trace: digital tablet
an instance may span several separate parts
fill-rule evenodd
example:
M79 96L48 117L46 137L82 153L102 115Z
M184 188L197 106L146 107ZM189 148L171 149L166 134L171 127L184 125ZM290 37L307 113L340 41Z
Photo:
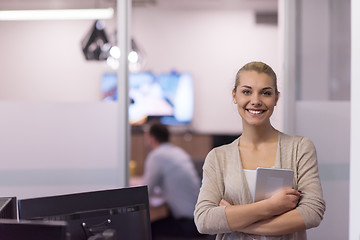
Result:
M259 167L256 170L256 174L255 189L253 198L255 202L266 199L270 197L278 190L282 188L293 188L293 183L294 171L291 169L267 168Z

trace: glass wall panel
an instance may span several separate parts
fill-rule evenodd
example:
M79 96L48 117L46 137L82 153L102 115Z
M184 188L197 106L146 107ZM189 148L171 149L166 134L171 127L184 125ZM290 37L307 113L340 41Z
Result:
M326 100L334 101L343 100L347 101L350 100L350 0L319 0L315 1L309 0L301 0L297 2L297 50L297 67L296 92L297 100L317 100L321 101Z
M295 21L295 36L291 42L295 49L294 63L287 63L294 67L294 79L286 79L294 84L293 95L289 97L295 103L291 106L295 109L294 119L290 124L294 125L294 134L308 137L314 142L317 151L319 171L323 189L324 196L327 206L324 219L319 227L308 231L308 239L347 239L349 219L349 171L350 149L350 38L350 0L294 0L295 9L292 17Z

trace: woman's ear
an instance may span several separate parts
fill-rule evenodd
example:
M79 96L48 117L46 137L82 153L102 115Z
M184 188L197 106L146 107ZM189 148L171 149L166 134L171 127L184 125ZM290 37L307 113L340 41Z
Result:
M280 92L277 92L276 96L275 97L275 106L276 106L280 96Z
M232 95L234 104L237 104L235 96L235 90L232 90Z

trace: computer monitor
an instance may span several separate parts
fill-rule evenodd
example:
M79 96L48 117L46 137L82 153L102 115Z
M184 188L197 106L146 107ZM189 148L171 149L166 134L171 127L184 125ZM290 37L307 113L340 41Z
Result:
M0 197L0 219L17 219L17 208L16 197Z
M58 221L47 222L39 221L21 221L5 219L0 219L0 239L3 240L67 240L66 229L66 222Z
M111 235L108 239L115 240L125 239L140 240L151 240L151 232L148 191L146 186L133 187L80 193L18 200L19 219L36 220L60 220L68 222L68 230L71 240L86 240L92 237L106 234Z

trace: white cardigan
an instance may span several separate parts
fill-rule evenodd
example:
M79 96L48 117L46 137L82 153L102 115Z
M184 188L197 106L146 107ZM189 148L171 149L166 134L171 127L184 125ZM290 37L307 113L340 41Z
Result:
M238 146L239 138L230 144L225 145L212 149L207 156L203 168L203 180L198 199L194 213L194 219L199 232L209 234L217 234L217 239L301 239L306 239L306 232L302 231L282 236L273 237L267 236L267 237L236 232L231 232L226 218L224 206L217 206L222 198L234 205L247 204L252 202L251 196L244 172L242 168ZM322 220L325 209L325 201L323 200L321 184L319 179L316 152L314 145L308 138L295 136L290 136L283 133L279 132L279 140L275 166L277 168L286 168L294 170L294 188L302 191L303 194L296 209L299 211L305 223L307 229L318 226Z

